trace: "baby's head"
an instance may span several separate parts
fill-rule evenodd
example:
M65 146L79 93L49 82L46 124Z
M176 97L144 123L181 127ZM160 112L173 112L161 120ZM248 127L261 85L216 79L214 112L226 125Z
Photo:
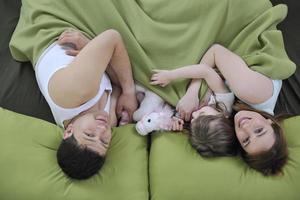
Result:
M193 148L195 148L199 154L206 157L227 156L233 156L237 154L238 150L238 144L236 136L234 131L234 127L232 118L224 111L216 106L217 107L209 106L205 106L200 109L196 111L192 114L191 129L189 137L190 142Z

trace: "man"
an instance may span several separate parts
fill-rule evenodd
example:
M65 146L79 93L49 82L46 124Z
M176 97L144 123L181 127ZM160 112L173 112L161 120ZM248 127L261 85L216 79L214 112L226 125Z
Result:
M57 154L58 163L62 169L69 177L79 179L86 179L97 173L103 164L105 159L105 155L110 143L111 137L111 126L116 126L118 117L121 118L121 124L125 124L131 121L133 112L137 109L137 103L131 66L128 55L120 35L116 30L109 30L105 31L91 40L86 37L79 31L69 29L61 34L58 40L48 47L40 57L36 65L36 75L39 86L52 111L57 124L64 128L64 137L59 147ZM116 87L112 87L110 79Z

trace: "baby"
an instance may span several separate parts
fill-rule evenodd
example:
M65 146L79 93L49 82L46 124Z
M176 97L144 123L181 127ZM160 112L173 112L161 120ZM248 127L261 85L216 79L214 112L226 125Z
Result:
M221 76L210 66L204 62L200 62L200 64L181 67L173 70L154 70L154 73L151 78L151 85L159 85L164 87L174 80L179 78L204 79L208 85L210 93L208 93L207 97L201 105L194 111L192 113L190 128L189 140L191 144L197 151L200 155L208 157L219 156L229 156L236 155L238 145L234 130L234 126L232 116L232 107L235 97L233 93L229 90ZM206 54L202 60L211 55ZM177 131L182 130L182 126ZM196 93L198 95L198 89Z

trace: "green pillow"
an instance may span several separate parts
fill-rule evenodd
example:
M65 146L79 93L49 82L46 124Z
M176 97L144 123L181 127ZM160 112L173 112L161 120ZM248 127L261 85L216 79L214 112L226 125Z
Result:
M73 200L80 199L97 199L148 200L148 161L147 138L138 135L134 130L134 125L129 125L113 129L113 133L112 142L107 154L107 158L103 167L99 173L86 181L75 181L70 179L65 176L59 167L56 160L56 151L62 138L62 130L56 126L47 122L37 119L19 114L0 108L0 199L11 200L29 200L54 199L52 200L67 199Z
M149 166L150 188L152 200L172 200L177 199L200 200L198 199L213 200L219 199L226 200L231 200L235 199L244 200L280 200L284 199L293 200L299 200L300 196L300 136L299 132L300 128L300 116L285 120L284 125L289 148L289 159L287 164L284 169L284 176L280 177L265 177L258 172L249 168L239 157L204 158L198 155L195 150L191 147L187 139L187 136L183 134L161 133L153 135L150 151Z

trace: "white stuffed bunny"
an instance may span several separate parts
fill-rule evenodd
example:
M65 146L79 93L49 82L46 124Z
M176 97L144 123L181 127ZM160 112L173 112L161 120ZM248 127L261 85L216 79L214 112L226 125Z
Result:
M162 98L149 90L139 85L136 85L136 90L138 98L140 105L139 109L135 111L133 115L133 119L137 122L136 127L137 132L141 135L146 135L152 131L165 130L170 130L172 127L172 118L174 111Z
M151 132L153 131L166 130L171 130L172 126L172 117L174 113L173 109L167 104L164 104L164 107L158 111L154 111L144 116L141 120L137 122L136 127L137 132L141 135L146 135Z
M145 116L156 110L162 109L165 103L163 99L161 97L147 89L141 86L136 84L135 86L136 88L137 98L140 103L139 109L136 110L133 114L133 120L137 122L143 118Z

